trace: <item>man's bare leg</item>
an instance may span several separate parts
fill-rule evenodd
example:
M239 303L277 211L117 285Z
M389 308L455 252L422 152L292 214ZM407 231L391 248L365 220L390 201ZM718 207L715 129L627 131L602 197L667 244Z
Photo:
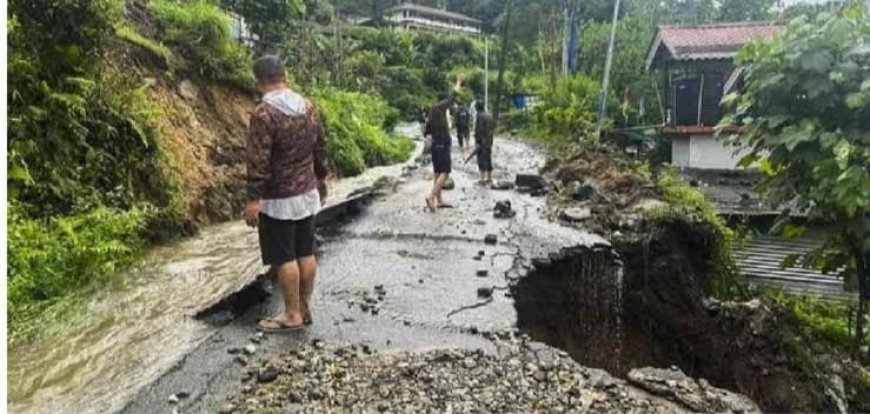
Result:
M446 183L449 178L449 173L443 173L438 176L435 187L437 191L435 194L435 199L437 206L441 206L446 205L443 200L442 195L442 191L443 187Z
M303 321L300 306L300 273L298 263L294 261L284 263L278 267L278 279L284 301L284 311L278 316L260 322L261 327L266 328L279 328L282 326L299 326L303 325Z
M433 210L437 208L440 197L440 193L439 180L443 174L436 173L433 178L433 184L430 193L426 198L427 206Z
M309 306L314 287L317 265L315 255L308 256L298 259L298 265L300 273L300 279L299 283L300 287L300 308L303 319L308 324L311 320L311 315Z

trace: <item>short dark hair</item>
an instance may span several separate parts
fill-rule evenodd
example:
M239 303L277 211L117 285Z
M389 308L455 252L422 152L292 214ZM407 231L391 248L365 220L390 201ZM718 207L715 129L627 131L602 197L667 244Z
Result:
M475 107L478 112L484 112L485 110L485 104L483 101L479 100L475 102Z
M263 82L272 82L284 80L286 76L284 65L278 57L274 55L264 55L254 61L253 70L254 74L257 80Z

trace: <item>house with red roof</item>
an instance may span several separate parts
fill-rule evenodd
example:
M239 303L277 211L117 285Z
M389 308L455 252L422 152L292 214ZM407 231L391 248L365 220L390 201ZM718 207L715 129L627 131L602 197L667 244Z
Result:
M771 22L739 22L696 25L660 25L650 47L646 63L647 70L659 71L658 82L665 92L662 101L665 123L659 132L671 140L671 162L679 167L697 169L734 169L742 154L715 138L715 127L723 116L719 104L724 95L742 86L741 68L735 67L734 58L741 47L752 40L769 38L784 28L782 24ZM740 132L736 126L732 132Z

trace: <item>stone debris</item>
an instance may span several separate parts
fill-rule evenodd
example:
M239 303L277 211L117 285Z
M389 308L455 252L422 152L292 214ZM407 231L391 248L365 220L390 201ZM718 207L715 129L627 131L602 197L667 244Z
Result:
M378 284L370 291L363 291L357 292L354 299L348 300L347 304L348 308L358 307L362 312L374 315L378 315L383 302L384 302L387 292L383 284ZM419 283L423 283L421 278Z
M509 190L513 188L514 188L514 183L507 181L499 180L495 180L490 185L491 189L496 190Z
M527 188L531 191L542 189L546 187L546 182L542 176L535 174L517 174L515 181L516 186L519 188Z
M696 380L687 376L676 367L665 369L647 367L647 368L634 369L630 371L627 378L630 383L659 396L665 397L675 401L693 411L699 412L736 413L761 413L760 409L755 403L745 396L712 386L704 379Z
M481 298L487 299L492 297L493 289L490 287L482 287L477 289L477 296Z
M420 353L407 352L383 354L374 353L359 346L319 349L306 345L268 363L279 373L275 379L267 383L250 382L229 397L220 412L235 413L405 412L409 413L480 412L513 412L662 413L685 412L681 407L657 397L639 393L623 381L611 377L603 371L581 367L563 353L547 352L527 347L525 336L509 335L503 351L493 355L480 350L445 349ZM490 337L502 344L499 333L486 333Z
M448 178L443 187L444 190L453 190L455 187L455 183L453 179L452 178Z
M497 218L502 219L512 218L516 216L516 212L512 208L511 202L508 200L497 201L493 209L493 217Z
M588 207L572 207L563 211L561 215L562 219L569 222L577 222L586 220L592 217L592 210Z
M497 235L493 234L487 234L484 239L485 244L493 245L497 244L498 240L498 239Z
M583 202L587 201L595 203L605 203L609 202L601 193L595 185L587 182L573 181L570 186L571 192L571 196L574 200Z

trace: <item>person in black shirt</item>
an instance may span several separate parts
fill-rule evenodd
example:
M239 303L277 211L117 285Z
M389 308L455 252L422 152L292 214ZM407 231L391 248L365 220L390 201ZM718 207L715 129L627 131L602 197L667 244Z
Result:
M452 105L456 95L461 90L462 82L461 76L456 82L451 92L445 96L440 96L438 102L432 107L423 133L431 142L431 151L434 173L432 190L425 200L427 209L433 212L438 208L447 208L451 206L443 201L442 194L443 185L447 182L452 168L451 149L452 141L448 119L448 110Z
M491 174L493 169L492 160L492 150L494 138L494 121L491 115L485 112L485 107L483 102L479 101L476 104L477 115L474 135L475 137L477 161L480 173L480 183L487 184L491 182Z
M464 105L460 105L457 111L456 116L457 137L458 143L460 148L464 148L464 144L469 141L470 119L470 114L468 110Z

